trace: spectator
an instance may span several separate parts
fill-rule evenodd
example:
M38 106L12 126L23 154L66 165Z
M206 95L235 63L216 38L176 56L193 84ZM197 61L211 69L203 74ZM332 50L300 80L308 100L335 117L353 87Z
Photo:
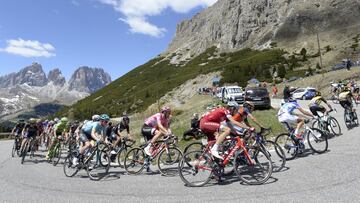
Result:
M289 86L290 85L286 84L284 89L283 92L283 97L285 102L287 102L291 96Z
M278 90L276 85L274 83L272 90L272 94L273 92L272 96L273 98L277 96L277 94Z
M348 71L350 71L351 65L351 60L349 59L347 59L346 63L346 67Z

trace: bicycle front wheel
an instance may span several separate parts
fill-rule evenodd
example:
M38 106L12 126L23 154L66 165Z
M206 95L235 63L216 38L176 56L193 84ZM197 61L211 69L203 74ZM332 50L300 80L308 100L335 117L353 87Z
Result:
M53 152L53 157L52 155L51 161L54 167L55 166L59 163L59 162L61 158L61 148L59 143L59 146L56 146Z
M159 154L157 162L158 162L158 167L161 174L165 176L173 176L178 174L179 173L178 168L178 164L180 161L182 157L182 153L181 150L176 147L167 147L169 148L164 148Z
M118 154L117 155L117 159L118 163L121 168L124 168L124 164L126 155L127 155L127 148L122 148Z
M281 147L275 142L274 141L266 140L266 143L265 141L264 145L272 162L273 168L273 172L278 172L282 170L285 166L286 162L286 157L285 153Z
M330 128L332 133L337 136L341 135L341 129L340 125L337 120L336 118L332 117L330 117L328 121L328 125Z
M124 165L125 169L128 173L133 175L141 173L145 166L146 162L146 156L144 150L141 148L132 148L127 154L125 158Z
M203 146L202 142L197 142L199 141L191 143L190 144L186 146L184 150L184 154L191 151L202 151L204 148L204 144Z
M28 152L29 148L29 142L28 140L23 148L22 152L21 153L21 164L23 164L25 160L25 158Z
M86 165L87 165L86 169L89 177L92 181L93 180L97 181L101 179L106 175L107 175L109 170L110 164L110 156L108 152L106 151L101 151L98 149L91 159L87 161Z
M179 174L181 179L185 184L186 185L192 187L199 187L203 186L208 183L213 175L212 164L212 160L210 155L206 153L203 153L203 151L190 151L183 155L183 156L180 162L179 163Z
M278 135L275 140L275 143L279 145L284 152L285 154L285 158L286 160L290 160L294 159L297 155L298 149L297 145L294 139L292 139L288 133L284 133L279 135Z
M15 152L18 151L16 149L17 145L15 140L12 148L11 155L13 158L15 156Z
M320 130L316 128L310 128L307 134L307 140L311 149L315 152L318 153L324 153L328 148L328 140L326 134L324 133Z
M247 159L244 153L245 152L238 153L235 157L234 162L235 160L235 171L240 180L250 185L259 185L264 183L270 178L273 169L271 160L267 153L260 149L252 149L253 151L251 156L251 160Z
M76 165L73 164L73 160L75 157L71 152L70 153L66 158L64 162L63 169L63 171L66 177L72 177L78 173L79 169Z

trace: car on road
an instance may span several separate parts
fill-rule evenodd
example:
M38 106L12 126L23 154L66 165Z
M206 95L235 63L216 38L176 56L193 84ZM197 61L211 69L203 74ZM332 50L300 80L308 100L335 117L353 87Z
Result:
M301 99L306 100L311 99L315 96L316 90L317 89L312 87L308 87L306 88L299 88L294 91L291 93L293 98L296 99Z
M345 69L346 68L346 64L342 63L341 64L337 64L330 68L334 71L337 70Z
M302 78L295 76L292 77L291 77L285 82L291 82Z
M221 98L222 102L226 103L230 101L235 101L240 104L242 104L244 101L244 93L240 86L225 86L221 88Z
M250 101L254 103L255 108L267 108L267 109L271 108L271 102L268 90L266 88L260 87L250 87L245 89L245 101Z

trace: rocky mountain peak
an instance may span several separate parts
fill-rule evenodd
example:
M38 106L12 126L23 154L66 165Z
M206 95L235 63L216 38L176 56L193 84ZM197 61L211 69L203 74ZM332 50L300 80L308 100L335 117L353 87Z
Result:
M55 69L50 71L48 75L48 80L52 82L53 82L54 85L63 86L66 82L65 77L63 77L61 71L57 68Z
M103 87L107 85L111 82L111 78L110 75L100 68L91 68L86 66L82 66L76 70L69 81L69 90L75 90L83 92L92 93Z
M30 86L43 86L47 84L47 78L45 73L42 68L41 64L35 62L31 65L26 67L21 70L17 73L13 73L2 77L0 77L0 87L4 88L14 86L16 85L27 84Z

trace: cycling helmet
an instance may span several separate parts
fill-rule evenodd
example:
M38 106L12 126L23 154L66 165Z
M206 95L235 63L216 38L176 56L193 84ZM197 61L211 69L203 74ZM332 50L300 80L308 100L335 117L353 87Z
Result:
M54 118L54 122L57 123L59 122L59 118Z
M109 121L110 119L110 118L107 114L103 114L100 116L100 120L103 121Z
M232 107L236 109L240 108L239 107L238 103L234 101L231 101L227 103L227 107Z
M93 115L92 118L93 121L99 121L100 120L100 116L98 115Z
M247 101L243 103L243 107L249 109L254 109L254 107L255 107L253 102L251 102Z
M123 118L123 122L124 121L130 122L130 120L128 116L127 115L123 115L122 120Z
M171 112L171 108L169 106L165 106L161 109L161 113L169 112L170 113Z
M67 123L68 122L68 118L66 117L62 117L61 120L62 123Z
M34 118L30 118L29 121L29 123L34 124L36 123L36 119Z
M193 116L195 118L199 118L199 114L198 113L194 113Z
M321 92L320 91L316 91L315 96L321 96Z

